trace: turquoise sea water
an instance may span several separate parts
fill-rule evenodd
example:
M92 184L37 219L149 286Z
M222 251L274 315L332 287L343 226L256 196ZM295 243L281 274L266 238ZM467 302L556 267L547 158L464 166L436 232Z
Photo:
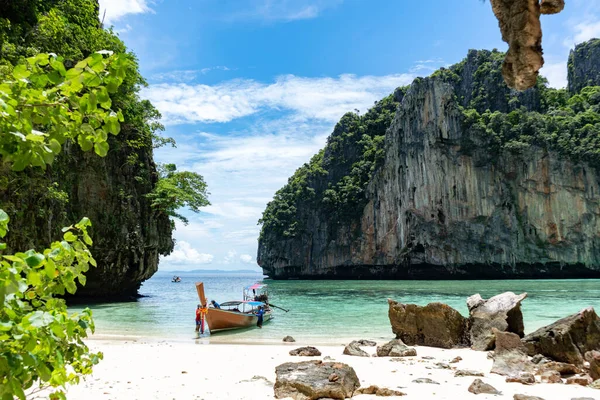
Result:
M306 281L300 280L276 281L266 279L271 302L290 311L275 310L273 320L265 324L263 328L220 333L213 336L210 341L280 342L284 336L291 335L301 342L343 342L348 338L385 339L393 337L387 314L388 308L387 297L403 302L424 305L430 302L443 302L455 308L467 317L466 297L478 292L485 298L507 291L529 293L522 306L526 331L529 332L592 305L600 312L600 280L512 280L490 281ZM263 280L263 275L245 274L180 274L182 283L171 283L172 273L158 273L144 284L139 293L145 296L134 302L89 305L93 309L98 335L132 336L151 339L156 338L186 340L194 338L194 314L198 300L194 285L195 281L203 281L208 300L215 299L219 302L241 299L243 287ZM82 306L71 307L78 311Z

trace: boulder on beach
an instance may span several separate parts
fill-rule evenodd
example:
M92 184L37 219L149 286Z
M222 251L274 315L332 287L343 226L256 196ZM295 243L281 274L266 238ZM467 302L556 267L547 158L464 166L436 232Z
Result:
M351 343L347 345L344 349L343 354L352 356L369 357L369 354L367 353L359 347L359 342L355 341L352 341Z
M537 354L541 354L557 361L574 364L580 366L584 363L584 356L586 352L600 349L600 319L591 306L575 314L561 319L526 336L523 340L527 348L528 354L532 356Z
M581 369L576 366L572 364L565 363L559 362L552 361L537 365L537 373L543 373L549 371L554 371L562 375L572 375L580 373Z
M307 346L305 347L301 347L290 351L289 354L292 356L320 356L321 352L316 348L311 346Z
M401 357L416 356L417 354L416 350L412 347L408 347L402 340L398 339L394 339L389 342L381 346L377 347L376 353L378 357Z
M283 342L295 342L295 339L291 336L286 336L283 338Z
M274 386L275 398L279 399L289 397L296 400L304 400L325 398L340 399L351 398L360 385L359 380L353 368L343 363L327 362L322 362L317 360L294 363L291 362L282 364L276 367L276 381Z
M589 372L591 377L595 380L600 379L600 351L592 350L594 351L589 351L584 354L585 360L589 362Z
M397 338L409 345L420 345L443 348L464 347L468 346L467 329L467 320L456 310L446 304L438 303L431 303L425 306L420 306L413 304L404 304L388 299L389 307L388 313L393 332Z
M495 336L495 341L494 360L491 372L500 375L512 377L518 377L524 374L531 374L535 371L535 366L529 359L526 353L526 349L518 335L514 333L500 331L493 327L493 332Z
M377 345L378 344L374 341L363 339L357 341L359 345L364 346L371 346L373 347Z
M469 386L468 391L475 394L491 394L498 395L502 393L496 389L492 386L484 382L480 379L475 379L471 385Z
M514 383L519 383L527 385L535 384L536 382L535 376L531 373L526 373L526 372L516 376L508 376L505 381L507 382Z
M492 331L493 328L503 331L511 332L516 334L520 337L524 337L524 329L523 318L520 306L522 301L527 297L527 293L517 295L511 292L506 292L485 300L479 294L475 294L467 299L467 305L470 313L469 322L470 330L469 334L470 338L471 346L474 350L486 351L494 348L494 344L495 336Z
M583 375L577 375L571 376L566 379L566 384L574 384L583 386L587 386L593 382L593 380L590 376L586 374L581 374Z
M541 373L541 382L544 383L562 383L562 378L560 373L556 371L550 370Z
M531 396L522 394L516 394L513 396L513 400L544 400L543 398L535 396Z

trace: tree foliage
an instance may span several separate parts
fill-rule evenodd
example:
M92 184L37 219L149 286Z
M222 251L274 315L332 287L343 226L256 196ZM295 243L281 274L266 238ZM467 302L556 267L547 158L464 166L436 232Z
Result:
M39 252L34 250L1 255L0 265L0 395L2 399L25 398L47 387L64 388L66 384L79 382L80 376L91 373L91 369L102 357L101 353L91 353L82 340L94 327L91 310L87 309L80 314L68 314L65 301L57 296L76 293L77 285L86 285L85 271L97 264L87 247L93 244L87 230L92 225L88 218L84 218L78 223L63 229L63 240L52 243L49 248ZM107 133L118 134L120 130L120 112L112 111L108 93L117 91L123 81L128 65L126 58L101 52L92 55L66 70L61 58L54 55L39 54L16 66L0 85L0 103L2 114L0 125L0 160L18 170L34 167L44 168L51 163L66 142L77 142L84 151L94 149L99 156L107 155ZM9 231L9 215L0 209L0 239L5 238ZM65 398L64 390L58 389L51 394L50 398ZM0 242L0 253L6 252L7 245Z
M194 212L200 212L200 208L211 204L208 200L207 186L202 176L194 172L186 171L177 171L175 164L165 164L159 166L159 179L155 188L148 196L152 202L152 206L172 217L180 219L187 224L188 222L187 218L177 212L177 210L184 207L188 207Z

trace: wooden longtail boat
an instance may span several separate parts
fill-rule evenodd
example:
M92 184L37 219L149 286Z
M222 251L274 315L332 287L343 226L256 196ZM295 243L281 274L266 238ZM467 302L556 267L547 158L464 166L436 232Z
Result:
M266 292L260 294L260 289L264 289L266 285L254 285L244 289L244 300L224 302L220 304L220 308L209 307L206 316L206 321L211 334L220 331L257 326L258 318L255 313L258 311L258 307L264 307L263 323L267 321L271 318L272 311L266 301L267 297ZM204 292L203 282L197 282L196 285L198 295L202 305L207 305L207 301ZM252 297L246 292L252 289L254 294L258 288L259 294ZM254 298L264 299L265 302L261 301L255 301Z

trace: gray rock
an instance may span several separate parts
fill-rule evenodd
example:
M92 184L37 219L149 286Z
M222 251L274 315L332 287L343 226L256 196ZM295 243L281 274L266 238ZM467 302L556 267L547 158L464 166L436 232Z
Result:
M471 348L483 351L493 349L495 337L493 333L493 329L515 333L520 337L524 337L524 327L522 313L520 307L522 301L527 297L526 293L519 295L510 292L506 292L485 300L478 294L471 296L467 301L470 315L469 319Z
M593 350L585 353L584 356L585 360L589 362L589 373L591 377L595 380L600 379L600 351Z
M575 384L583 386L587 386L591 384L593 380L590 376L586 374L581 374L583 375L577 375L571 376L566 378L566 384Z
M546 400L542 398L541 397L525 395L523 394L516 394L513 396L513 400Z
M491 372L504 376L517 377L526 373L531 375L535 369L535 365L531 362L526 354L526 350L517 334L506 332L502 332L494 328L495 340L496 346L494 360Z
M434 384L439 385L439 383L429 378L418 378L412 381L413 383L426 384Z
M320 361L314 360L295 363L285 363L276 367L276 381L274 386L275 398L283 398L290 397L296 400L308 400L324 398L343 399L352 397L354 392L360 385L359 380L353 368L345 364L329 362L324 363Z
M484 373L482 372L470 370L457 370L454 375L456 377L465 377L469 376L478 377L483 377L484 375Z
M359 344L357 341L353 341L344 348L343 354L352 356L369 357L370 357L370 355L361 349L360 350Z
M295 342L295 339L291 336L286 336L283 338L283 342Z
M499 395L502 393L501 392L497 390L492 386L486 383L479 379L477 379L469 386L468 391L475 394L490 394Z
M555 360L580 366L582 366L584 361L584 354L589 351L600 349L600 319L592 307L588 307L578 313L559 320L548 326L541 328L534 332L526 336L523 340L527 348L529 355L541 354Z
M550 371L546 371L541 373L541 382L546 383L562 383L561 373L551 370Z
M536 380L534 375L530 373L521 373L520 375L516 376L509 376L506 378L506 382L517 383L519 383L527 385L535 384Z
M538 355L533 356L531 360L534 364L543 364L549 362L553 361L552 360L540 354L536 354Z
M358 344L362 346L375 346L378 344L374 341L362 339L358 341Z
M316 348L311 346L307 346L305 347L301 347L290 351L289 354L292 356L320 356L321 352Z
M370 386L365 388L359 388L354 392L354 396L361 394L373 395L386 397L391 396L403 396L407 394L396 390L385 388L381 388L375 385Z
M420 306L413 304L404 304L388 299L389 307L388 315L394 332L397 338L410 345L420 345L445 348L462 347L467 345L466 329L467 320L456 310L442 303L431 303L425 306Z
M571 400L595 400L594 398L586 397L580 397L576 398L572 398Z
M562 375L571 375L580 373L581 369L572 364L551 361L546 363L538 365L536 369L538 373L543 373L547 371L555 371Z
M459 363L457 362L462 361L462 357L458 356L454 358L448 363Z
M405 345L402 340L398 339L394 339L382 346L378 346L376 353L378 357L399 357L416 356L417 354L416 350L413 348Z

